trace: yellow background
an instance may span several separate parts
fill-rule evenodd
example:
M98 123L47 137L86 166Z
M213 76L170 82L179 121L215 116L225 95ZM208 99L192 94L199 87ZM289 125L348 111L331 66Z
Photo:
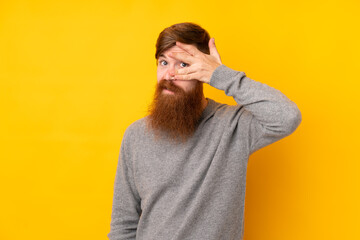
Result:
M278 89L297 104L302 113L302 123L292 135L260 150L251 156L248 168L245 213L245 240L360 239L359 224L360 209L359 172L359 111L360 51L359 24L360 2L356 0L320 1L255 0L239 1L119 1L112 0L79 1L12 0L0 2L0 125L1 139L0 192L0 240L41 239L106 239L109 231L114 178L122 136L127 126L144 115L152 98L156 81L155 42L160 31L175 23L189 21L197 23L209 31L211 37L215 37L217 48L225 65L236 70L243 71L251 78ZM207 85L205 89L206 96L218 101L230 104L236 103L222 92Z

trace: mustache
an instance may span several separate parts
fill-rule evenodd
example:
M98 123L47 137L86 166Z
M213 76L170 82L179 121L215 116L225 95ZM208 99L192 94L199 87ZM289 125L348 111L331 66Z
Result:
M157 88L161 91L161 90L166 89L175 93L179 93L184 92L184 90L176 85L171 81L165 80L161 80L158 84Z

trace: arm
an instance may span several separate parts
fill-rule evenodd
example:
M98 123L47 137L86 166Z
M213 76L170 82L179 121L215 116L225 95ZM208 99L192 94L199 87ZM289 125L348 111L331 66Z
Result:
M250 126L250 154L261 148L266 146L282 138L291 134L299 125L302 119L301 113L296 104L289 99L282 93L278 90L267 85L253 80L247 77L244 72L241 72L233 70L224 65L221 65L216 68L211 77L209 85L224 91L227 96L232 96L237 103L244 106L244 108L252 114Z
M113 204L112 209L110 231L107 237L111 240L127 240L136 239L136 235L137 227L141 212L140 198L135 186L134 181L133 172L131 168L131 163L126 162L129 160L129 156L126 151L126 135L125 133L121 147L115 180L114 187Z
M173 57L190 64L189 67L177 70L175 77L178 80L188 80L195 79L202 82L207 83L216 88L225 91L226 95L233 97L236 102L244 107L247 111L251 113L249 136L250 140L250 154L261 148L282 138L292 133L298 126L302 119L301 114L295 103L290 100L283 94L279 91L265 84L253 80L247 77L244 72L235 71L222 64L220 56L215 45L213 37L209 42L209 46L210 54L205 54L199 50L194 46L178 42L175 44L187 52L185 53L173 53Z

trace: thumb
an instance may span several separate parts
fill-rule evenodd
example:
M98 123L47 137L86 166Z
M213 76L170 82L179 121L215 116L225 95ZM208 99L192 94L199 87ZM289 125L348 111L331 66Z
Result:
M209 45L210 55L215 56L213 57L219 58L217 59L221 62L220 56L216 48L215 43L215 39L213 38L212 37L209 41Z

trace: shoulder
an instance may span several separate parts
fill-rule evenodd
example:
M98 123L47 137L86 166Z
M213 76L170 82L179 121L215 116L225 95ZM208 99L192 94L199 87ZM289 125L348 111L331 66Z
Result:
M220 117L235 115L233 114L236 113L240 111L243 111L243 105L238 104L234 105L224 104L226 103L220 103L209 99L211 102L214 115Z
M144 118L141 118L133 122L127 127L126 132L132 132L141 131L144 127L145 129L146 123L146 117L142 117Z
M126 129L123 138L126 141L132 141L144 135L144 134L146 130L146 117L144 117L132 122Z
M244 106L239 104L231 105L223 103L219 103L213 100L212 99L213 103L213 108L212 106L213 112L212 117L213 121L224 124L228 124L237 123L240 121L243 122L247 122L251 120L251 115L244 107Z

